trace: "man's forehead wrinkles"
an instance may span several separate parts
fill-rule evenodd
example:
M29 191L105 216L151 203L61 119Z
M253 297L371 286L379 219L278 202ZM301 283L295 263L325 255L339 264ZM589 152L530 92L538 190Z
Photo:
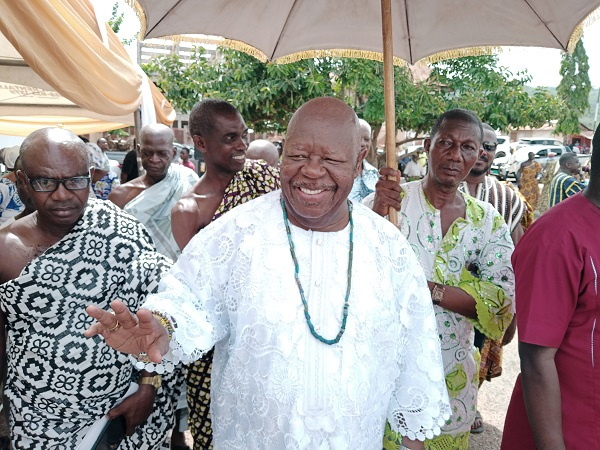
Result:
M305 146L304 144L298 142L289 143L293 149L299 150L303 150Z

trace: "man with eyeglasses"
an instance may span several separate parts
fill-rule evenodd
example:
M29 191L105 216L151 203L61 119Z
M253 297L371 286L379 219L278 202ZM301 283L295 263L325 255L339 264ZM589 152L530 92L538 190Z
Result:
M6 394L10 402L10 427L13 448L47 449L52 448L76 449L87 435L92 424L108 413L110 418L124 415L127 435L123 448L158 448L165 443L166 436L173 419L174 404L183 381L179 371L165 377L159 390L145 378L149 373L135 369L131 361L101 342L83 339L82 333L90 324L83 308L91 303L107 310L110 301L118 297L137 309L147 294L155 291L161 276L170 266L168 259L156 252L146 229L136 220L109 202L89 199L90 174L87 147L75 134L61 128L45 128L34 132L25 139L20 150L20 168L17 172L18 182L24 186L35 211L0 230L0 290L1 318L7 326L8 339L0 332L0 355L1 373L7 373ZM117 406L134 382L140 384L139 389Z
M131 214L144 224L150 233L158 251L164 255L175 261L181 252L173 236L171 225L171 210L175 204L195 183L199 179L195 172L176 164L171 164L176 154L177 150L173 143L173 131L167 126L160 124L146 125L141 131L139 149L145 174L113 189L108 199L127 212Z

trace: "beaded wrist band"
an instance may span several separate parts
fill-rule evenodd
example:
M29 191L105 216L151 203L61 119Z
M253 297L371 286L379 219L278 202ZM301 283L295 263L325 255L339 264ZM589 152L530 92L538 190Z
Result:
M145 363L152 363L148 356L145 352L142 352L137 355L131 355L140 362Z
M153 315L166 330L168 334L169 341L170 341L173 335L174 329L170 319L163 313L156 311L152 311Z

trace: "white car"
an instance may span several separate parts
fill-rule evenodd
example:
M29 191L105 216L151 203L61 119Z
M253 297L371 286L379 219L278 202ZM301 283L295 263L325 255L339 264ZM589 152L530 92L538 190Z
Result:
M520 138L516 148L518 150L523 147L531 145L546 145L559 146L563 146L562 142L552 137L537 137L533 138Z
M498 135L497 138L498 145L496 151L496 155L500 152L504 152L506 154L510 154L510 140L509 136L503 135Z
M121 166L125 157L127 153L126 151L107 151L106 154L109 159L110 167L110 171L115 173L116 176L120 178L121 170Z
M562 145L535 145L523 146L517 149L513 154L497 153L491 168L491 173L496 176L501 180L505 180L510 177L516 178L516 174L521 164L528 159L528 155L531 151L535 154L535 158L544 168L550 158L559 158L562 153L570 150Z

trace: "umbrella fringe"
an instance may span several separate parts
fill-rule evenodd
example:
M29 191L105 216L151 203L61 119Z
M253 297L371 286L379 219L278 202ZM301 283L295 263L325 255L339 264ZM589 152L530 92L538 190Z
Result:
M600 7L591 13L583 20L580 23L575 29L572 34L568 44L567 49L568 53L572 53L574 50L577 43L583 35L585 28L591 25L600 18Z
M327 50L310 50L296 53L278 58L272 62L279 64L284 64L296 62L304 59L329 57L348 58L360 58L383 62L383 54L377 52L353 49L331 49ZM405 66L408 64L402 59L395 56L393 62L395 66Z
M351 49L332 49L330 50L313 50L296 53L278 58L274 62L280 64L295 62L304 59L324 57L344 57L368 59L383 62L383 55L377 52ZM198 37L190 35L163 36L164 39L170 39L176 42L184 41L226 46L230 48L244 52L264 62L269 60L264 53L252 46L240 41L215 37ZM469 56L477 56L494 54L502 51L501 47L490 47L482 46L451 50L438 53L418 61L424 63L432 63L444 60ZM572 34L567 46L567 51L572 54L577 43L583 35L584 29L600 18L600 8L598 8L581 21ZM147 19L143 8L138 0L124 0L133 10L139 20L140 28L138 39L144 40L147 28ZM407 66L406 62L400 58L394 56L394 66Z
M472 47L450 50L434 54L419 61L423 63L434 63L449 59L452 59L470 56L477 56L497 54L502 52L502 48L493 46L481 46L479 47Z
M267 56L262 52L256 48L248 44L241 41L228 39L216 36L190 35L180 34L182 35L174 35L162 36L160 39L172 40L174 42L187 42L201 44L207 44L225 47L235 50L243 52L257 59L262 62L268 62Z

